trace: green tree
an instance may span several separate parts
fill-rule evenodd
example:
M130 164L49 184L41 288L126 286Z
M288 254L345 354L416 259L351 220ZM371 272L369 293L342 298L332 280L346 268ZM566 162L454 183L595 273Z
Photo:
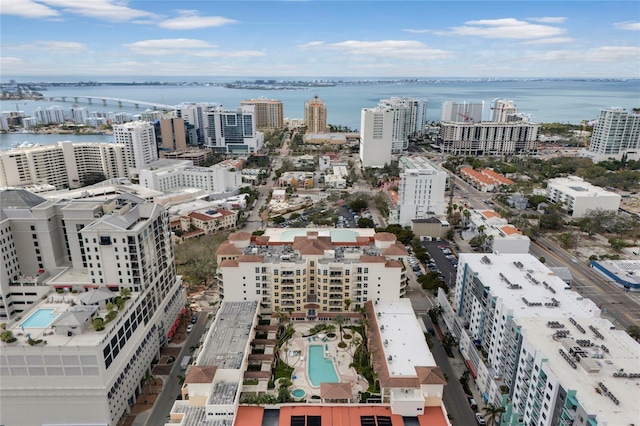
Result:
M358 229L359 228L375 228L375 224L373 220L369 218L364 217L360 217L357 222Z
M575 246L576 240L574 234L564 232L556 236L556 238L559 242L562 248L565 249L573 248Z
M633 338L637 341L640 341L640 326L636 325L630 325L626 330L627 333Z
M621 251L623 248L627 246L626 242L624 240L617 238L610 238L608 241L612 248L617 251Z
M500 419L502 414L506 412L505 408L500 406L495 405L490 403L486 406L482 408L483 414L488 426L494 426L500 423Z
M120 290L120 296L124 299L129 299L131 295L131 291L129 288L123 287Z

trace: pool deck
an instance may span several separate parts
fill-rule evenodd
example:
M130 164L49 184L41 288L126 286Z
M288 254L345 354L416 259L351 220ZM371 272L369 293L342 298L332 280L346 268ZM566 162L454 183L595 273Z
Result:
M291 389L304 389L306 393L305 399L309 402L321 402L320 399L311 399L312 395L320 396L320 387L313 386L310 381L307 372L307 366L309 354L309 346L316 345L328 346L329 354L339 377L340 383L353 383L353 395L357 398L359 392L366 392L369 386L367 380L361 376L352 368L348 366L352 361L352 357L349 351L349 346L343 349L337 347L340 341L339 337L324 342L316 335L315 340L304 337L314 325L325 323L323 322L307 322L299 324L294 323L295 331L293 336L285 347L280 352L280 358L286 362L294 368L293 376L297 378L292 380L293 384ZM289 356L288 351L300 351L300 355ZM336 330L337 336L340 332Z

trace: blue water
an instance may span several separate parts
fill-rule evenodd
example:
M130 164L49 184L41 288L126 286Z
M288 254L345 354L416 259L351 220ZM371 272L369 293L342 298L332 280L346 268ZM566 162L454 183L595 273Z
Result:
M296 389L291 392L291 393L294 397L299 398L301 398L305 396L306 395L306 391L302 389Z
M626 80L531 80L522 79L489 81L464 81L443 79L426 82L386 83L310 88L306 90L278 90L234 89L218 86L115 86L51 87L42 92L45 97L62 96L88 96L121 98L175 105L185 102L202 102L221 103L225 108L236 109L242 100L263 97L282 100L285 118L300 118L304 117L304 103L316 94L322 98L327 106L328 123L347 126L353 129L359 129L361 108L375 107L380 99L394 96L421 97L427 99L427 120L439 121L441 102L448 101L485 102L485 120L489 117L491 100L497 98L514 100L520 112L530 114L533 121L546 123L555 122L578 124L598 117L600 109L616 106L630 110L638 105L640 94L640 79ZM68 110L73 104L47 101L1 101L0 111L13 111L20 109L30 116L37 107L45 108L57 104ZM145 109L121 108L114 104L106 106L79 104L91 111L124 111L138 114ZM0 149L10 147L11 143L5 143L6 135L0 135ZM79 141L81 137L70 135L58 139ZM18 142L31 139L28 135L20 135ZM107 135L106 141L112 141Z
M49 326L58 316L58 314L53 314L54 309L48 309L40 308L26 319L26 320L22 322L20 326L23 328L45 328Z
M323 354L324 347L320 345L311 345L309 349L308 376L312 386L319 387L322 382L333 383L339 382L333 362L329 359L325 358Z

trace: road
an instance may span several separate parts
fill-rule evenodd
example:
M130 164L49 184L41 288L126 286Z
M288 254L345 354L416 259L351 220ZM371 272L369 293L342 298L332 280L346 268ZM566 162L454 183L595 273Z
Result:
M191 355L192 351L190 348L197 345L201 336L205 330L205 326L207 321L207 317L210 312L206 311L200 313L193 330L184 343L182 349L173 366L170 375L164 379L165 386L163 387L162 391L152 409L144 413L139 414L134 421L134 426L142 425L147 426L152 426L165 424L176 397L180 394L181 385L180 384L179 376L185 373L180 370L180 362L184 356Z

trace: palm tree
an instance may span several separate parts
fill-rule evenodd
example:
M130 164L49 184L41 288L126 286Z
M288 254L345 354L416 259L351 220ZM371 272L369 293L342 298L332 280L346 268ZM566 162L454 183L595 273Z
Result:
M489 404L481 409L484 413L484 417L487 422L487 426L494 426L499 424L502 414L506 412L505 408L501 406L497 406L493 404Z
M124 299L128 299L131 295L131 290L128 288L122 287L120 290L120 296Z
M345 299L344 302L345 310L348 312L352 302L351 299Z

